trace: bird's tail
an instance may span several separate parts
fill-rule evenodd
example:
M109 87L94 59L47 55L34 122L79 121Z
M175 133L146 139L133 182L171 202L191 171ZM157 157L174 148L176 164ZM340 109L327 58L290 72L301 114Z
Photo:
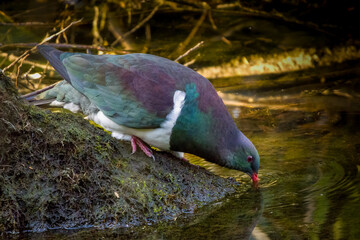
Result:
M40 46L37 46L38 51L45 57L54 68L66 81L70 82L70 79L67 71L66 68L62 62L62 55L65 54L72 54L70 53L66 53L56 49L50 46L42 45L38 45ZM51 93L53 92L49 91L49 90L56 86L55 85L59 84L57 83L54 84L47 87L30 93L22 96L22 98L30 103L30 104L35 105L41 105L48 104L55 100L57 96ZM46 92L48 92L51 94L46 94Z
M62 55L67 53L61 51L54 48L50 46L42 45L38 45L40 46L37 46L38 51L45 57L54 68L66 81L70 82L70 79L67 71L62 61Z
M21 97L32 105L43 105L48 104L55 100L57 98L53 97L46 99L38 99L37 97L44 92L45 92L51 89L57 85L59 83L56 83L39 90L37 90L35 91L21 96Z

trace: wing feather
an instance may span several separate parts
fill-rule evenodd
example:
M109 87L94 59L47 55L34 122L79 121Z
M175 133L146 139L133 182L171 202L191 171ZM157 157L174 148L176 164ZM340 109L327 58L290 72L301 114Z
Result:
M167 93L163 96L159 95L165 93L165 91L175 92L175 89L171 88L164 89L170 84L166 84L167 79L159 78L155 80L137 72L113 63L121 61L121 56L117 56L105 55L101 56L78 54L66 58L62 61L66 69L72 85L79 91L90 99L105 115L118 124L133 128L157 128L166 119L166 115L171 111L173 103L172 95ZM130 63L127 60L124 66Z

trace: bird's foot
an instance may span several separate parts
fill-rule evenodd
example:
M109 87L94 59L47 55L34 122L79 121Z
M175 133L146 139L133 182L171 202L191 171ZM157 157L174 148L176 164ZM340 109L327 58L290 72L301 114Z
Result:
M132 154L136 152L137 148L138 145L142 151L149 157L151 157L154 161L155 159L155 158L151 149L150 146L143 141L139 138L135 136L131 136L131 142L132 150Z

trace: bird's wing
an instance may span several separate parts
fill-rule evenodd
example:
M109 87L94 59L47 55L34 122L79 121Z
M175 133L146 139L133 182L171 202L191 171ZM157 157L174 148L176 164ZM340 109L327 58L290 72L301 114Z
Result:
M110 56L112 55L97 56L81 54L82 55L73 55L62 60L67 71L72 85L79 91L89 98L104 114L118 124L133 128L157 128L164 121L168 113L172 110L175 88L168 79L170 77L155 73L154 65L150 66L133 59L122 59L123 56ZM143 64L143 68L149 70L152 74L146 71L140 72L131 69L132 64Z
M89 98L105 115L118 124L133 128L155 128L159 127L173 107L173 95L176 90L175 81L169 74L163 71L164 66L160 66L155 62L145 57L150 55L138 54L132 54L120 56L116 55L105 55L99 56L95 55L68 53L63 52L47 47L43 47L40 52L48 51L44 55L59 73L61 75L72 84L74 88ZM49 55L49 50L54 51Z

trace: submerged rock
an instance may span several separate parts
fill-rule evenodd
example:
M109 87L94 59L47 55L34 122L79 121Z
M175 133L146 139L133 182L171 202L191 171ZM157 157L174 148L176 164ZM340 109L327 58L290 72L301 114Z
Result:
M235 191L235 182L212 174L205 170L180 160L167 153L155 152L155 161L140 152L131 155L130 143L118 141L102 130L90 124L80 116L63 113L55 113L28 105L20 99L7 77L0 75L0 101L2 105L0 111L0 235L6 232L39 231L57 228L90 227L117 227L150 223L174 219L184 212L191 212L207 203L217 200Z

